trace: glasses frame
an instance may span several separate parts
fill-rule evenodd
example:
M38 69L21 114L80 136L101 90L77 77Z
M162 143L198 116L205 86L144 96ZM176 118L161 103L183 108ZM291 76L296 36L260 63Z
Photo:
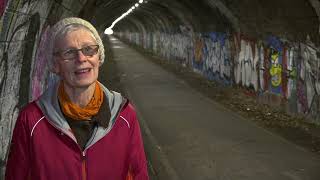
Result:
M81 52L84 56L89 57L96 55L99 51L99 45L95 44L96 45L88 45L83 47L79 49L74 49L72 48L64 50L61 50L53 53L54 56L58 56L59 57L63 60L71 60L75 59L78 55L78 52L81 51ZM96 52L94 54L90 55L85 53L84 50L89 47L94 47L91 49L96 49ZM75 55L73 56L75 57L72 57L68 58L64 57L63 53L66 53L68 51L73 51Z

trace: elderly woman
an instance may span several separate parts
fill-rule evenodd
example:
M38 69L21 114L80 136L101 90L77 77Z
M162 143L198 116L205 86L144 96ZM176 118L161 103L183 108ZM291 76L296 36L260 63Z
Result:
M65 18L52 27L50 41L48 45L50 67L61 79L54 86L47 89L39 99L29 104L21 110L14 129L5 175L7 180L23 180L27 179L38 180L78 180L82 179L101 180L121 180L130 179L143 180L148 179L146 160L139 125L134 108L129 101L118 93L109 90L97 81L100 66L104 60L104 48L101 40L95 28L88 22L79 18Z

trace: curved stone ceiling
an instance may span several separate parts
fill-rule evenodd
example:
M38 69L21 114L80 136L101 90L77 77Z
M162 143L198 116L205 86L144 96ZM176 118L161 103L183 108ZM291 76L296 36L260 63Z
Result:
M254 37L263 37L269 35L274 35L290 39L299 40L305 40L308 34L314 42L320 43L319 30L319 26L320 18L316 9L320 7L319 3L314 0L273 0L263 1L247 0L243 1L223 0L149 0L143 3L132 13L117 24L114 29L116 31L123 31L127 30L134 31L155 31L176 32L183 27L187 27L194 32L239 32L250 35ZM135 4L139 0L88 0L80 15L90 20L101 29L109 27L114 20L120 16Z

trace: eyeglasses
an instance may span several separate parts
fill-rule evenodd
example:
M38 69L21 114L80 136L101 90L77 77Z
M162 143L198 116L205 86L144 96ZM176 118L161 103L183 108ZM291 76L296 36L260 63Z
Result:
M60 51L53 53L54 56L58 56L62 58L64 60L68 60L75 59L78 55L78 51L81 51L83 55L88 56L90 56L89 57L97 54L99 49L99 45L89 45L79 49L69 49Z

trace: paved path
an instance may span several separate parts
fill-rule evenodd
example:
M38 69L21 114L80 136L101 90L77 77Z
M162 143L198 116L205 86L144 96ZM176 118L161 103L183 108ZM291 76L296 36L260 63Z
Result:
M205 180L320 180L320 157L305 150L257 126L225 108L191 88L182 80L146 59L137 52L112 37L111 42L114 53L114 58L120 71L123 72L121 80L130 98L134 103L138 111L145 137L146 148L150 157L154 169L160 179Z

